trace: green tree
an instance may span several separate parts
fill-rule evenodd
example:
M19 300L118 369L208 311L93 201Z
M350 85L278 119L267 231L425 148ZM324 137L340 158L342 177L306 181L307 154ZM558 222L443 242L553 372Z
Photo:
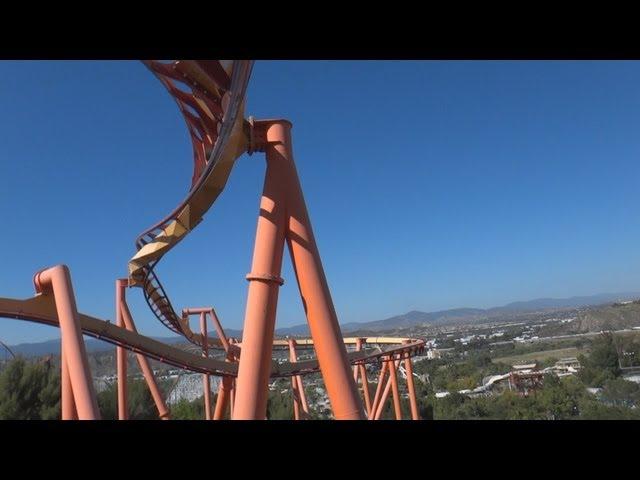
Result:
M54 368L49 360L29 362L22 357L18 357L7 363L0 376L0 419L28 420L49 419L60 419L60 378L58 369Z
M127 384L127 392L128 414L130 420L157 420L159 417L157 408L145 381L135 379L128 379ZM98 394L97 398L102 420L115 420L118 418L117 397L117 384L115 381L106 389Z
M607 380L601 393L601 397L604 402L612 406L621 407L634 408L640 404L640 386L636 383L625 380L621 378Z
M535 399L543 413L545 419L555 420L560 419L570 419L576 417L580 414L579 405L581 399L585 394L585 387L578 379L571 377L562 379L550 374L545 376L543 388L536 392Z
M581 355L579 359L583 368L580 373L580 377L586 385L596 387L602 387L606 381L617 377L620 372L618 360L618 355L612 334L606 333L596 338L593 342L588 356Z
M293 409L293 402L291 398L291 392L284 393L284 394L279 391L274 392L270 392L267 407L267 418L270 420L291 420L294 418Z
M179 401L171 407L171 419L176 420L205 420L204 407L204 400L202 396L192 401L189 401L185 399ZM211 403L215 406L215 395Z
M593 398L587 398L582 403L580 407L581 414L579 419L592 420L640 420L640 412L638 409L634 409L618 406L607 405Z
M544 412L535 396L522 397L510 390L506 390L502 394L489 398L483 398L487 405L488 418L506 420L532 420L545 418Z

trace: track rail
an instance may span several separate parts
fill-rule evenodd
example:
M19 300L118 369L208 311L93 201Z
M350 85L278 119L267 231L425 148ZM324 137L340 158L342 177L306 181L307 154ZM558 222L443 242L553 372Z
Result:
M200 223L204 214L213 204L224 188L235 160L248 149L248 135L245 130L244 109L244 99L253 61L237 61L227 62L211 60L162 62L150 60L144 62L165 87L176 102L186 122L192 142L194 159L194 168L191 187L187 196L171 213L138 236L135 242L137 253L129 262L129 285L142 287L145 299L153 314L170 330L186 336L189 341L195 341L198 337L185 335L185 320L177 314L155 270L162 257Z
M163 363L194 372L212 375L236 377L239 364L209 357L202 357L117 326L110 322L80 313L79 318L83 334L99 339L124 348L135 353L139 353ZM0 317L19 319L59 327L54 296L41 294L25 300L0 298ZM351 352L347 354L350 364L358 364L378 362L384 357L399 360L407 355L412 356L420 353L425 349L424 340L405 338L371 337L366 339L368 343L386 346L374 352L364 350ZM272 360L271 378L287 377L319 372L319 363L315 359L296 362L277 362ZM296 339L297 344L312 345L312 339ZM355 343L356 338L345 339L345 343ZM279 345L287 340L277 340L273 343ZM241 350L242 345L238 344Z

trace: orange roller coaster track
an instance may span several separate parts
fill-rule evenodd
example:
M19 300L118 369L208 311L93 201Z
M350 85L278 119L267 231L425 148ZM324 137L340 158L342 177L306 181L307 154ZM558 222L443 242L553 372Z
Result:
M62 264L39 272L33 277L37 296L24 300L0 298L0 316L59 326L61 333L61 399L63 419L100 419L83 337L83 333L117 345L118 418L128 419L126 350L134 352L162 419L171 417L148 363L149 358L190 371L202 373L206 419L265 419L270 378L290 377L295 419L311 418L302 377L317 372L321 373L335 419L380 419L386 403L391 396L396 420L402 418L399 370L404 374L411 419L419 419L411 358L425 349L423 340L383 337L343 338L326 279L293 158L290 121L278 119L256 121L244 118L245 95L252 67L252 61L169 61L144 61L175 100L186 121L193 147L194 169L191 187L185 199L167 216L136 238L136 253L129 262L127 279L116 279L116 324L77 312L69 270ZM244 153L264 152L267 164L251 270L247 277L249 287L242 339L227 338L214 308L185 308L178 316L154 269L163 256L196 227L224 189L235 161ZM280 276L285 243L288 247L312 338L302 339L274 339L278 291L284 281ZM183 336L200 350L197 355L138 334L126 300L126 287L140 287L152 312L166 327ZM366 364L380 365L376 391L371 393ZM209 375L222 376L215 406L211 405ZM191 331L189 319L193 314L200 317L199 333ZM273 350L287 352L288 361L274 361ZM298 351L310 351L316 358L298 359ZM209 338L208 323L214 328L217 338Z

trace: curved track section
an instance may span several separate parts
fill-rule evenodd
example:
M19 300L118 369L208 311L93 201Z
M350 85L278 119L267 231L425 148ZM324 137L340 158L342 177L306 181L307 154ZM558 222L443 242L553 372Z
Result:
M80 313L79 320L83 334L123 347L128 350L176 367L195 372L219 376L237 377L238 367L237 362L228 362L191 353L117 326L110 322ZM29 299L23 300L0 298L0 317L27 320L52 326L59 327L54 296L41 294ZM375 351L351 351L347 356L350 364L370 363L379 361L382 357L398 359L419 354L425 349L424 341L419 339L379 337L370 337L365 339L368 345L374 344L380 347ZM272 362L271 378L296 376L319 372L319 365L317 359L294 362ZM297 346L311 348L313 343L312 339L296 339ZM283 347L287 340L275 340L274 347ZM345 344L356 344L356 338L344 338Z
M137 254L128 262L129 285L142 287L146 301L156 317L168 328L194 342L196 337L189 335L185 320L176 313L154 269L162 257L200 223L203 216L213 204L224 188L235 162L248 148L248 135L245 128L244 111L244 99L252 67L253 61L219 61L215 60L162 62L153 60L144 62L165 87L176 102L185 119L193 145L194 167L191 188L186 198L166 217L140 234L136 241Z

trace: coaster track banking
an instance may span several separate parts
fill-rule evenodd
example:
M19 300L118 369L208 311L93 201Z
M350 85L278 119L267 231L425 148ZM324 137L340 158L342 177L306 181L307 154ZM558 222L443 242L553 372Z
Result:
M129 261L129 285L142 287L145 299L153 313L165 326L196 344L198 337L191 332L187 320L178 315L156 273L155 268L162 257L200 223L202 218L224 189L234 163L249 147L249 135L245 127L244 112L244 99L252 67L253 61L236 61L228 62L207 60L203 61L175 61L167 63L156 61L144 61L145 65L153 72L175 100L186 121L192 142L194 157L194 170L191 188L186 198L166 217L139 235L136 241L137 254Z

